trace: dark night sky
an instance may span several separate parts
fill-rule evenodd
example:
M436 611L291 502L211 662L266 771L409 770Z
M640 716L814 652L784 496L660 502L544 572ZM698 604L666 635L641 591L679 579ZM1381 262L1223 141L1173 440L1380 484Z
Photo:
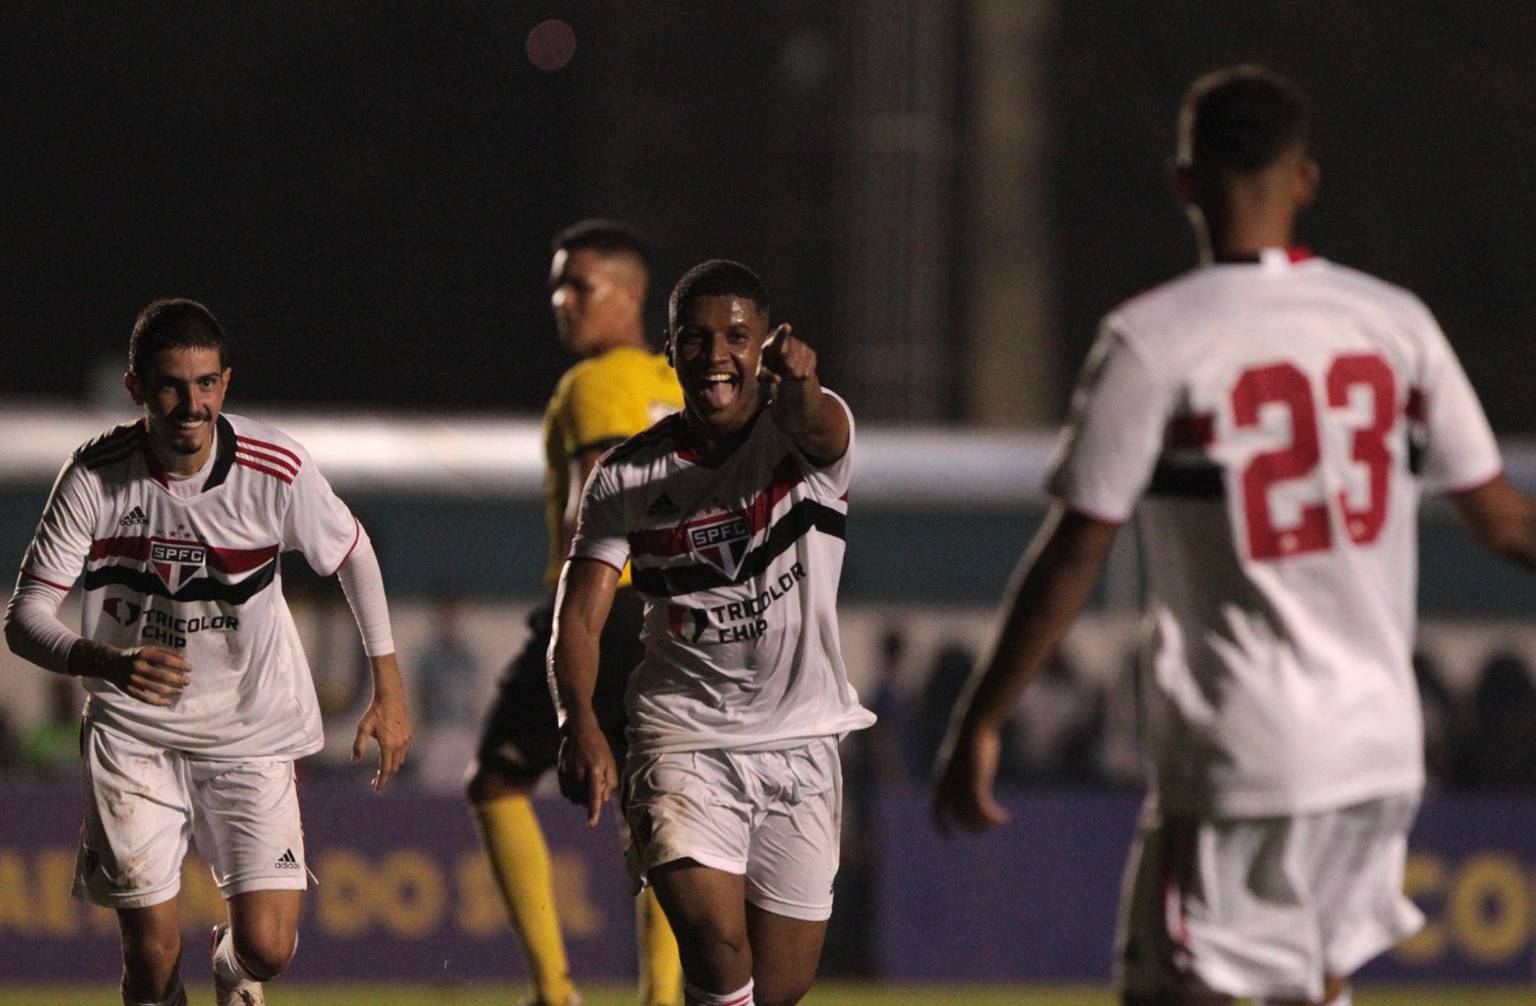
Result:
M1194 261L1193 242L1169 191L1162 164L1173 148L1176 102L1194 75L1229 63L1257 60L1291 76L1310 94L1314 108L1314 148L1323 170L1319 202L1301 219L1301 240L1320 254L1410 288L1432 308L1456 348L1499 434L1536 433L1531 347L1536 328L1536 195L1531 179L1536 162L1536 81L1530 70L1536 7L1512 2L1451 5L1424 0L1392 4L1126 0L1112 4L1065 4L1057 28L1048 117L1055 136L1050 175L1061 331L1071 345L1063 357L1081 361L1098 317L1113 305Z
M8 13L0 51L9 79L0 109L5 137L3 327L11 368L0 384L8 392L70 392L82 387L82 354L121 354L134 312L155 295L182 294L204 299L227 324L242 392L258 398L493 407L538 405L563 360L544 352L534 366L514 340L551 333L542 285L547 237L566 221L572 187L573 131L549 126L580 114L581 62L556 75L536 71L523 53L524 38L541 16L509 4L453 5L390 5L387 18L359 5L167 5L81 9L35 5L30 23Z
M539 410L568 358L556 348L544 287L549 235L589 213L629 216L647 232L658 255L650 325L658 332L666 287L685 267L714 254L741 258L762 271L779 311L824 345L832 381L858 399L856 375L838 374L838 300L860 294L838 281L839 194L860 181L846 176L847 4L789 0L766 4L576 0L376 4L281 1L261 4L0 4L0 275L0 395L78 395L99 365L120 366L133 313L152 297L177 294L205 299L230 330L239 400L431 410ZM1194 73L1241 58L1258 58L1294 75L1317 99L1324 190L1302 233L1321 253L1414 288L1441 317L1501 433L1536 431L1527 360L1536 317L1536 199L1527 176L1536 160L1536 88L1528 68L1536 14L1512 2L1456 7L1424 0L1371 11L1333 4L1126 1L1114 4L1057 4L1046 80L1049 219L1061 348L1058 385L1067 387L1103 310L1192 262L1191 243L1160 178L1178 95ZM556 73L535 70L523 49L531 27L552 16L568 20L578 37L574 61ZM788 70L792 52L824 52L825 71L797 77ZM956 159L969 157L963 108L955 111Z

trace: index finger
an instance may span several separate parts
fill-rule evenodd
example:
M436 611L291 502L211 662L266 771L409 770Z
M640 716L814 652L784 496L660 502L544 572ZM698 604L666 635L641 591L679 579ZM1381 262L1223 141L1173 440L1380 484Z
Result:
M592 774L588 780L588 797L587 801L588 815L588 826L595 826L600 819L602 803L606 801L609 794L609 782L605 773L600 771Z
M379 760L379 768L376 774L373 787L376 792L382 790L398 769L398 764L381 744Z

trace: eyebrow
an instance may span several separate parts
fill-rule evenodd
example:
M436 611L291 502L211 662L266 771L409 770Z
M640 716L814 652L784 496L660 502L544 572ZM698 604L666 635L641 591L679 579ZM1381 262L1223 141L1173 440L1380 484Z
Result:
M218 377L223 371L216 370L193 376L185 380L175 376L162 373L156 373L156 379L160 382L189 383L203 380L212 377Z

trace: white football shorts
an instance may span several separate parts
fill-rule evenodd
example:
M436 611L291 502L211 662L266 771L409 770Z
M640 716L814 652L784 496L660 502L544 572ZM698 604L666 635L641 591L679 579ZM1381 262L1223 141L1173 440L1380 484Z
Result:
M82 783L85 811L72 893L93 903L116 909L150 906L173 898L180 890L180 869L191 839L210 867L213 877L225 898L251 890L307 888L307 873L293 763L289 760L226 761L194 758L143 743L98 724L87 724L83 740Z
M1122 890L1116 961L1117 979L1128 993L1151 996L1184 990L1209 990L1240 998L1316 1001L1322 997L1324 977L1346 977L1423 926L1423 915L1402 892L1408 833L1419 807L1418 792L1381 798L1338 809L1298 816L1230 819L1162 816L1149 798L1133 844Z
M644 885L648 870L679 859L692 859L702 865L745 877L747 902L772 913L803 921L824 921L831 916L833 882L838 868L842 780L836 737L824 737L788 749L756 752L714 750L659 754L630 754L626 765L623 804L633 838L628 859L633 877Z

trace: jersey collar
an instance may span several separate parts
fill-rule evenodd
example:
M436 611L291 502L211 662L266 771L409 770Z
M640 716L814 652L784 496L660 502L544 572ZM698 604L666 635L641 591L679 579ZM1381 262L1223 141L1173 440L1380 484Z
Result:
M237 445L235 432L227 419L221 414L216 421L216 453L207 478L200 492L206 492L222 484L226 479L234 463ZM167 484L167 476L155 455L147 435L143 447L146 465L151 476L163 486ZM141 421L147 432L147 421Z
M229 421L221 414L216 421L217 436L216 455L213 467L201 492L206 492L222 484L227 477L234 463L237 445L237 437Z
M1212 259L1212 264L1222 265L1227 264L1259 264L1271 269L1280 268L1304 262L1314 257L1312 250L1302 246L1292 246L1284 248L1266 248L1257 253L1242 255L1217 255Z

